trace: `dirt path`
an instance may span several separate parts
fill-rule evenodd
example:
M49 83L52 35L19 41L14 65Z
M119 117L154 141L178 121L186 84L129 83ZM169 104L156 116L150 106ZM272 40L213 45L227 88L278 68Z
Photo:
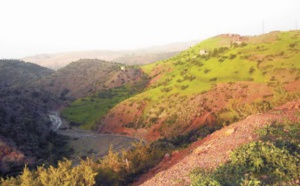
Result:
M153 185L159 186L184 185L190 185L190 179L189 175L191 171L198 167L205 168L213 168L228 160L230 152L237 147L243 144L257 139L258 137L255 133L256 130L275 121L283 121L287 119L295 121L295 120L299 121L299 117L300 99L299 101L291 102L275 109L271 112L266 114L258 114L249 116L244 120L233 124L215 132L201 141L196 142L189 148L177 153L173 153L169 159L166 159L148 173L144 175L136 182L132 185L154 186Z

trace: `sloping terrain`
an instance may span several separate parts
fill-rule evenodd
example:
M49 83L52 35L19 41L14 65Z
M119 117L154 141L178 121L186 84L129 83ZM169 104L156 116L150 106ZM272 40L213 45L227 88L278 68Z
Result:
M40 87L58 96L62 99L74 99L94 94L100 91L109 89L114 87L118 87L127 84L132 84L136 80L140 78L142 73L139 69L125 66L120 64L108 62L103 61L94 59L83 59L72 63L56 72L50 77L45 80L40 82Z
M281 100L285 101L292 97L299 96L300 72L300 38L300 31L292 31L288 32L273 32L259 36L247 37L230 34L221 35L208 39L170 59L143 66L143 71L151 78L145 91L122 102L112 109L101 122L98 132L123 133L143 139L154 140L163 137L172 137L202 126L216 123L225 125L241 119L250 114L267 110L279 104Z
M160 186L167 185L190 185L190 174L194 169L199 168L209 169L214 168L227 161L231 152L236 148L246 143L256 140L258 138L256 131L261 128L276 122L282 122L287 121L300 122L299 114L300 102L299 100L297 101L289 102L265 114L258 114L252 115L241 121L220 129L204 139L194 143L187 149L181 151L177 151L167 157L157 166L151 170L132 185L156 185Z

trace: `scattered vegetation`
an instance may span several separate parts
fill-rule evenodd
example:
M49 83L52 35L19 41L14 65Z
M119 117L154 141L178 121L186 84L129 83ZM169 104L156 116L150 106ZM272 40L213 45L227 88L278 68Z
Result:
M243 99L231 99L228 101L228 105L227 107L233 115L232 117L236 117L238 120L243 119L250 115L260 113L265 113L275 107L285 103L289 101L295 100L300 98L300 92L288 92L279 85L274 89L274 92L271 98L272 99L260 99L255 101L251 103L242 103L241 100ZM268 96L264 98L270 98L270 95L268 95Z

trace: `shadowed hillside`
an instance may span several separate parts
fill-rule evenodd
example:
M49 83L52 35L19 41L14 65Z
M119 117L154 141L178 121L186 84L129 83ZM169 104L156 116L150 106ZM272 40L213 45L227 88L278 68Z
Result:
M48 116L48 113L62 104L57 97L37 86L37 82L50 77L54 71L48 69L37 65L15 60L2 60L0 63L0 80L1 84L0 99L0 149L1 153L0 158L0 173L1 175L13 173L14 175L18 170L23 168L24 164L29 164L29 166L46 162L47 163L54 163L65 152L62 148L65 144L65 138L51 131L51 122Z
M54 71L40 66L32 63L24 63L23 61L15 60L0 60L0 89L7 87L24 85L25 84L33 82L48 77L52 74L54 73Z

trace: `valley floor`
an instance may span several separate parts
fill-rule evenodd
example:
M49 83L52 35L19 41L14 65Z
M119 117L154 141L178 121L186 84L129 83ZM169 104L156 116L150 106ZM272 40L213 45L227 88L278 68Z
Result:
M133 143L137 141L136 139L130 137L114 134L104 134L96 133L91 131L83 130L73 127L72 128L68 125L66 121L62 121L61 129L57 130L56 132L63 135L70 137L70 140L68 140L68 145L73 148L74 152L71 157L73 159L77 159L81 157L94 157L96 158L101 157L107 154L109 149L111 146L115 151L119 151L123 149L127 150L131 148Z

